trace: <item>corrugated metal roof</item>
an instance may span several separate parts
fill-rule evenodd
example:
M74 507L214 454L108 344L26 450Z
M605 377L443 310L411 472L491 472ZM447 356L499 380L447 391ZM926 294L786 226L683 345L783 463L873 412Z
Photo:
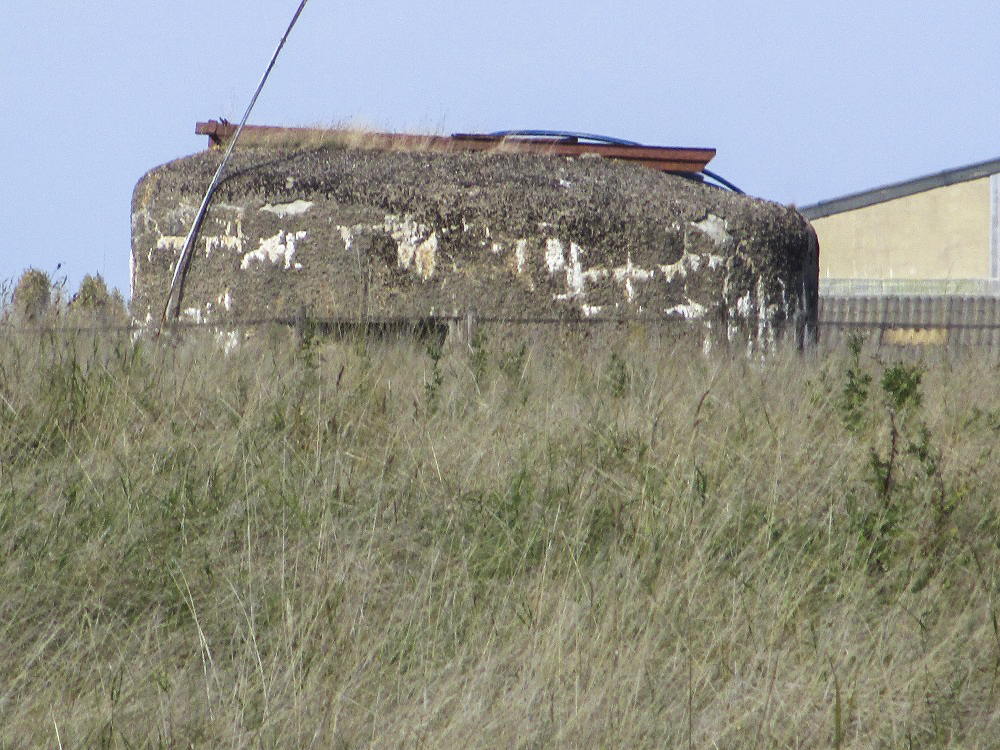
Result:
M1000 173L1000 158L982 162L868 190L798 208L803 215L810 220L858 209L913 195L933 189L981 178Z

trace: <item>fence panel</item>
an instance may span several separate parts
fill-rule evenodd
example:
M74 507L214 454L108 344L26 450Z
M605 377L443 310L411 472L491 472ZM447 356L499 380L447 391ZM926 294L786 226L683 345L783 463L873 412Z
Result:
M892 295L852 296L821 296L819 307L820 342L823 348L835 348L842 345L852 333L863 334L870 343L878 348L943 349L950 351L978 350L1000 354L1000 296Z

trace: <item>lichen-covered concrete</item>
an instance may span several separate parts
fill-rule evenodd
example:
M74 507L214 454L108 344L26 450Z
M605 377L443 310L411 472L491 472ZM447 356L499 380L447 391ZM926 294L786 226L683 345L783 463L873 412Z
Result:
M543 157L505 153L420 153L320 147L306 150L248 149L236 151L201 230L186 278L180 308L189 319L220 324L296 315L304 306L315 317L357 320L475 316L509 321L689 321L713 341L739 339L754 347L792 328L801 340L814 324L817 301L818 252L812 227L793 209L631 165L594 158ZM209 150L154 169L139 182L133 200L132 312L138 320L154 320L163 308L174 265L220 154Z

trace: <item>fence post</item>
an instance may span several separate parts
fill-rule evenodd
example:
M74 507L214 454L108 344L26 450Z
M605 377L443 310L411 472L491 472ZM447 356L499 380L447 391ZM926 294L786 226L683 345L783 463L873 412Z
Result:
M468 309L466 316L466 343L471 349L476 331L476 326L475 313L472 309Z

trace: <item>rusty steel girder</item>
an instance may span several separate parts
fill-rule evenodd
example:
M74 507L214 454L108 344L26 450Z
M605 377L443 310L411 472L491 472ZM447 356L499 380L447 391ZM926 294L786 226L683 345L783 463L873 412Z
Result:
M249 145L265 143L279 145L283 142L305 141L341 138L369 148L428 150L439 151L483 151L496 150L508 152L571 156L591 155L633 162L658 171L696 175L703 172L717 151L711 148L687 148L648 146L576 134L547 133L543 135L501 134L455 134L451 136L365 132L358 133L347 130L316 128L246 125L240 139ZM209 136L209 147L226 146L238 127L226 121L210 120L196 124L196 134Z

